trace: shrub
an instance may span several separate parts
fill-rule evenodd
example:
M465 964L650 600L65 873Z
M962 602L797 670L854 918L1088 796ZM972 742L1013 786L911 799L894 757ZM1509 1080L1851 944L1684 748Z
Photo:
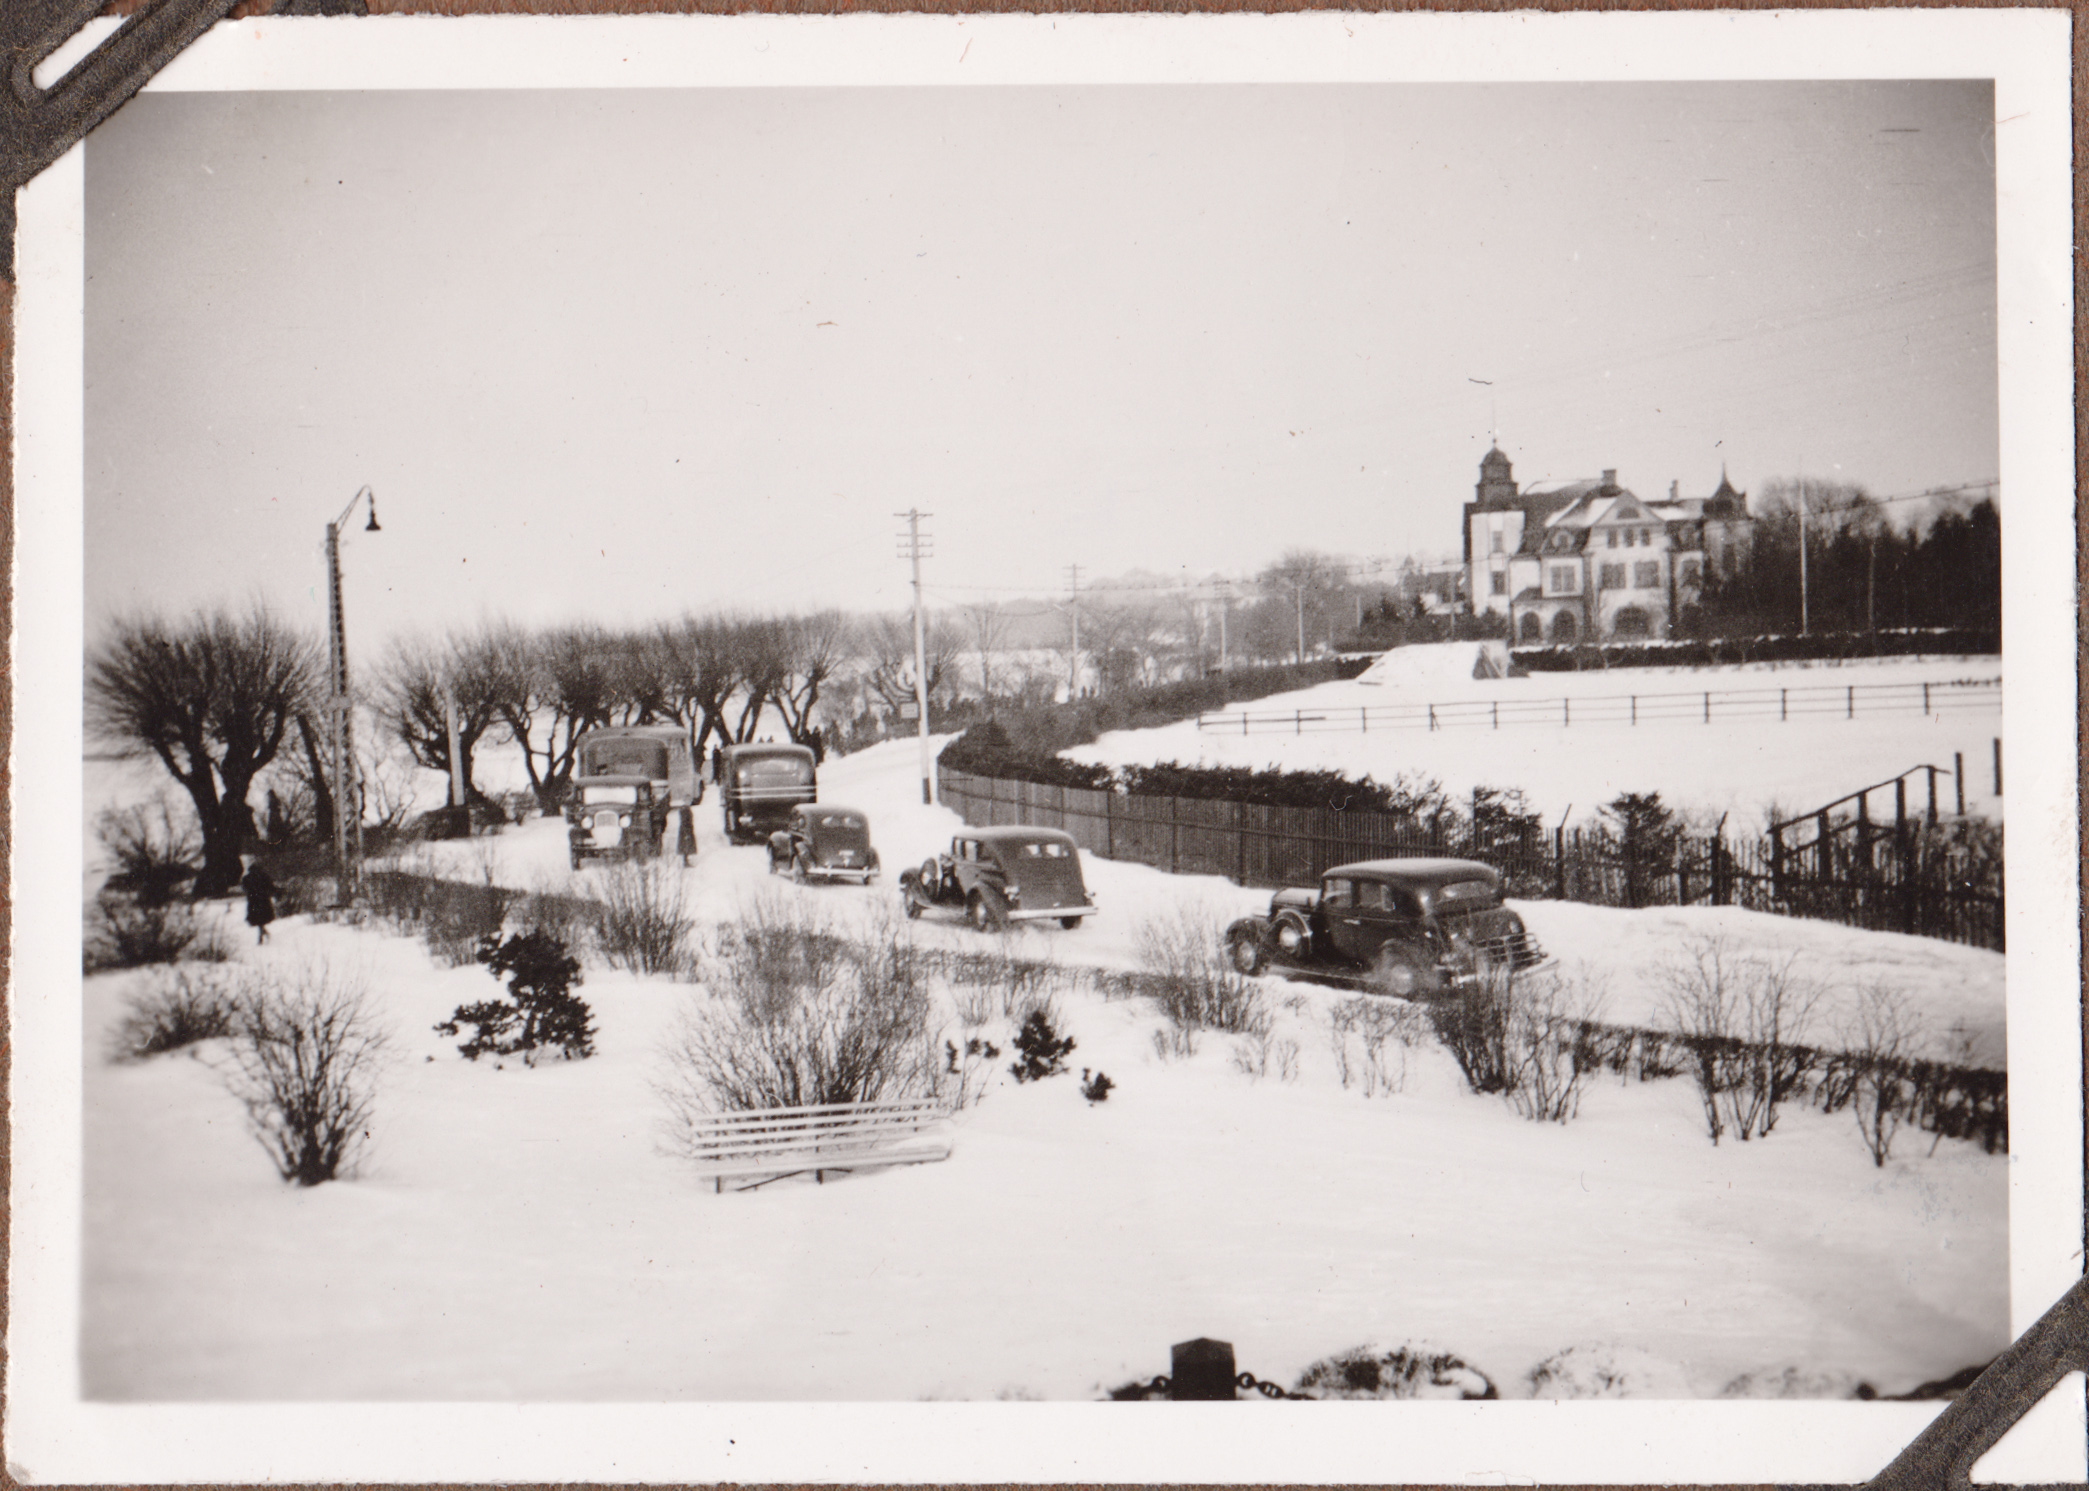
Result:
M1428 1016L1438 1040L1451 1053L1472 1091L1479 1094L1507 1093L1515 1077L1508 1044L1511 975L1505 974L1476 982L1428 1004Z
M515 898L515 892L489 885L463 882L431 881L422 904L422 938L432 956L449 967L461 967L478 960L482 943L489 937L497 938L505 925L509 905Z
M1065 1059L1076 1046L1072 1036L1059 1037L1047 1012L1033 1009L1013 1041L1020 1058L1009 1069L1019 1082L1039 1081L1065 1071Z
M1081 1075L1080 1091L1091 1105L1106 1101L1109 1093L1117 1084L1103 1072L1097 1070L1091 1079L1089 1069L1083 1068Z
M1500 1396L1490 1377L1452 1353L1409 1344L1388 1350L1367 1344L1318 1361L1305 1368L1297 1383L1297 1391L1322 1399L1422 1399L1494 1400Z
M112 1057L117 1060L141 1060L160 1053L233 1034L236 1027L237 1000L230 978L221 970L172 969L155 987L133 998L112 1039Z
M930 1004L923 961L902 928L888 921L843 940L805 913L771 907L761 924L722 938L697 969L707 994L687 1007L665 1050L666 1071L655 1087L668 1111L669 1144L684 1151L689 1124L712 1112L921 1096L935 1092L940 1064L928 1027ZM795 969L800 983L778 975Z
M349 1174L367 1138L373 1103L373 1082L387 1042L359 982L336 978L322 963L292 974L287 985L264 981L252 984L239 1000L225 1081L245 1111L250 1128L285 1180L309 1187Z
M1553 973L1519 981L1510 992L1506 1046L1510 1070L1506 1096L1519 1114L1534 1121L1566 1122L1576 1114L1583 1081L1600 1066L1593 1031L1603 1003L1602 990L1585 971L1572 981Z
M680 972L686 960L686 941L696 924L696 917L686 904L685 883L678 869L659 862L623 862L610 867L590 888L597 907L595 917L597 943L610 963L640 973Z
M1365 1097L1399 1091L1404 1084L1406 1051L1419 1042L1423 1014L1410 1002L1359 996L1338 1002L1329 1009L1330 1036L1342 1088L1358 1083Z
M1232 1044L1232 1058L1235 1069L1258 1081L1269 1074L1273 1064L1280 1080L1288 1082L1297 1080L1298 1042L1289 1038L1274 1038L1266 1029L1258 1033L1236 1037Z
M1697 937L1664 969L1666 1013L1686 1048L1710 1138L1716 1144L1727 1131L1744 1141L1766 1135L1774 1128L1781 1103L1800 1089L1819 1055L1799 1042L1819 992L1794 974L1794 957L1776 960L1738 956L1722 938Z
M185 956L204 961L224 961L228 955L215 927L206 923L192 906L178 901L147 905L122 895L106 894L98 899L83 948L83 968L88 972L174 963Z
M434 1026L438 1034L457 1035L466 1024L474 1027L472 1036L457 1048L469 1060L484 1054L521 1054L528 1065L534 1065L539 1051L553 1049L570 1061L593 1055L594 1020L589 1006L569 991L581 979L580 966L557 937L539 929L501 939L497 934L481 938L475 957L497 979L507 974L511 1001L491 1000L460 1006L449 1019Z
M1175 1032L1180 1055L1193 1054L1196 1033L1206 1029L1255 1038L1267 1037L1271 1020L1259 990L1233 968L1227 958L1219 919L1206 907L1194 905L1142 922L1135 933L1135 945L1147 975L1140 983L1141 991L1153 997Z
M1841 1036L1854 1071L1850 1103L1861 1138L1876 1167L1883 1167L1909 1102L1904 1059L1918 1041L1919 1025L1903 994L1875 985L1860 991L1858 1002Z
M179 809L164 792L150 802L103 809L96 819L96 838L116 867L106 883L112 888L128 891L141 907L165 906L196 873L202 845L192 810Z
M961 1048L951 1039L944 1042L945 1063L936 1072L930 1088L931 1094L955 1111L971 1106L982 1096L991 1065L1001 1054L1000 1048L978 1037L970 1037Z

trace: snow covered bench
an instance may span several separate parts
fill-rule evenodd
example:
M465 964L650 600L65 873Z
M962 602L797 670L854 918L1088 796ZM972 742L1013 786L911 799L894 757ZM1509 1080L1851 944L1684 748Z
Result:
M898 1099L718 1113L694 1120L682 1137L700 1178L711 1178L721 1193L724 1179L758 1177L751 1185L810 1171L822 1183L825 1171L943 1160L951 1153L946 1111L929 1099Z

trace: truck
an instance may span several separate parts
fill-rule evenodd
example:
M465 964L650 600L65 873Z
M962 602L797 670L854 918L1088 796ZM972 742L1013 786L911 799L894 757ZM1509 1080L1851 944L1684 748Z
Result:
M793 806L817 801L816 757L810 748L792 743L746 742L720 746L713 753L713 776L720 789L724 828L730 843L765 841L768 835L787 826Z
M702 786L687 730L677 724L599 727L584 733L577 743L572 788L565 807L571 865L577 871L587 860L647 860L661 854L670 820L702 799Z

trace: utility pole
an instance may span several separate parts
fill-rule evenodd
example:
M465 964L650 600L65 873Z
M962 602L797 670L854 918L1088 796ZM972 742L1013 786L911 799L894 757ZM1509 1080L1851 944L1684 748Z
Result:
M1071 630L1071 652L1069 694L1069 702L1079 697L1079 669L1080 647L1079 637L1078 582L1079 564L1070 564L1069 571Z
M1227 623L1230 606L1230 584L1222 578L1217 583L1217 590L1220 607L1220 649L1219 668L1222 675L1229 668Z
M921 519L932 516L911 508L906 513L894 515L906 518L909 525L908 532L902 536L902 555L911 561L912 568L915 686L920 762L922 801L926 805L933 802L930 746L927 713L927 688L925 662L925 637L921 590L921 561L931 553L927 546L932 541L920 531Z
M329 687L328 710L331 726L331 770L334 801L334 831L338 905L344 908L352 903L362 845L361 827L362 797L352 743L352 707L349 685L340 567L340 533L356 505L368 498L369 516L365 531L381 531L374 512L374 493L364 485L326 530L329 597ZM353 784L348 779L352 771L358 778Z
M1802 464L1798 494L1800 529L1801 630L1804 636L1809 631L1808 580L1808 523L1806 494Z

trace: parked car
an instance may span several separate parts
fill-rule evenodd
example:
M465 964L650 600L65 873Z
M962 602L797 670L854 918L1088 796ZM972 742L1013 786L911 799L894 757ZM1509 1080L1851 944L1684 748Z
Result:
M815 879L849 880L866 885L876 878L881 865L876 850L871 844L867 818L861 811L837 805L812 803L795 805L784 828L770 835L768 848L770 873L787 872L800 883Z
M578 870L587 859L649 859L660 855L669 820L702 796L694 754L686 729L671 725L608 727L587 731L577 742L572 786L565 805L571 866Z
M720 788L725 832L731 842L749 842L783 828L794 805L817 800L816 759L811 749L794 744L761 742L726 745L713 752L713 775Z
M1499 873L1477 861L1441 858L1373 860L1337 866L1325 871L1317 887L1279 889L1273 894L1268 915L1241 918L1226 929L1227 952L1234 967L1246 975L1270 971L1326 978L1408 998L1424 998L1465 988L1496 972L1526 972L1548 961L1518 914L1504 906Z
M899 879L907 915L915 918L931 906L959 911L979 930L997 930L1014 921L1056 919L1070 930L1098 909L1083 880L1077 843L1066 833L1038 827L1012 826L970 829L953 837L950 853L929 858L917 869L902 870Z

